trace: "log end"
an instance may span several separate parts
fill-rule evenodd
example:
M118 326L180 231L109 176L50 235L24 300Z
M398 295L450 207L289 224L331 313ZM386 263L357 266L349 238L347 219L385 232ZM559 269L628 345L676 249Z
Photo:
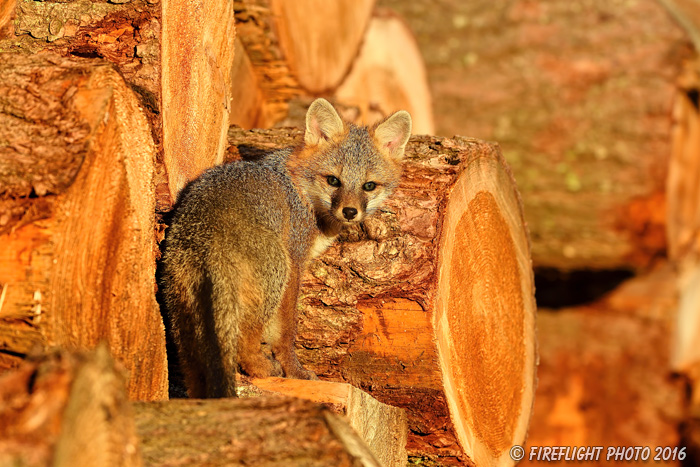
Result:
M476 154L466 160L466 166L453 187L449 199L441 236L437 311L434 319L439 357L448 404L459 441L465 451L477 465L513 465L509 452L511 446L524 443L534 396L536 351L534 290L528 234L523 219L522 207L511 175L498 151L487 154Z

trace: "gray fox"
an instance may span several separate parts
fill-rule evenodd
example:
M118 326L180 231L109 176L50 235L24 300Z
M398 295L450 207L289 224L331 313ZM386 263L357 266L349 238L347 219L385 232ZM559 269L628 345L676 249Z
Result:
M300 365L294 350L297 322L297 302L302 274L308 260L325 250L345 226L359 223L379 207L398 185L404 151L411 133L411 118L407 111L398 111L371 128L344 122L329 102L317 98L308 109L303 142L297 147L280 150L255 161L239 161L215 167L205 172L180 194L166 238L161 282L164 299L189 397L235 397L235 373L238 368L252 377L279 375L302 379L316 379L316 375ZM262 351L262 342L269 343L277 365Z

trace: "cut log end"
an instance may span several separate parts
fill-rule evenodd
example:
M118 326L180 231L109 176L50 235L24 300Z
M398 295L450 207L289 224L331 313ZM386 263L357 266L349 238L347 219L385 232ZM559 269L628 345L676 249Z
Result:
M535 347L533 279L530 265L529 246L520 204L512 180L500 157L476 158L467 162L467 166L454 185L448 202L440 245L441 256L438 289L438 305L435 316L435 332L446 397L458 437L467 454L478 465L512 465L508 452L512 445L524 443L534 395Z

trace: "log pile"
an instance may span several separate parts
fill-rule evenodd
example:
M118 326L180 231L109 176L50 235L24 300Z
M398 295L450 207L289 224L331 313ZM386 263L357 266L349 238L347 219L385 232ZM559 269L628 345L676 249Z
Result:
M503 465L509 463L508 449L524 441L533 400L535 379L535 309L529 247L519 196L497 146L474 140L414 136L408 146L403 183L378 214L367 220L363 229L349 233L312 264L302 283L302 311L297 348L302 363L325 379L345 381L368 392L379 401L406 409L409 423L408 453L415 458L431 458L447 464ZM230 158L253 159L279 145L290 145L301 132L287 129L247 132L233 128L229 132Z
M53 410L35 436L47 435L36 462L141 465L125 400L154 400L167 398L167 372L164 326L155 301L155 263L163 227L155 218L170 207L180 188L204 169L222 160L226 145L235 140L228 153L248 157L297 142L300 134L289 130L226 132L231 115L271 124L286 116L289 100L323 92L357 109L356 119L365 123L401 107L416 115L417 132L431 131L430 101L422 62L405 24L394 15L374 12L372 0L310 8L313 3L253 0L232 4L222 0L201 0L186 5L171 0L95 3L81 0L56 3L5 1L0 9L0 363L4 370L21 364L34 351L53 347L79 351L107 342L95 362L98 374L82 384L84 374L93 374L92 358L62 356L48 370L20 369L8 385L23 385L31 394L35 375L47 370L57 382L56 406L39 403L45 395L26 395L27 411ZM365 226L348 234L315 264L305 278L299 352L305 365L334 382L331 391L351 425L380 455L374 455L348 424L318 405L289 398L141 404L135 408L144 459L148 463L189 459L196 462L308 459L319 464L401 465L406 456L453 464L512 465L507 449L524 442L534 396L536 349L530 245L515 184L497 146L472 139L415 138L409 147L405 180L393 200ZM85 448L86 427L106 426L99 440L118 448L97 444ZM121 381L106 353L126 368L127 380L113 391L100 380ZM370 93L381 98L374 102L358 83L375 76ZM315 381L290 391L308 399ZM120 459L103 459L91 450L98 447ZM231 96L251 96L233 111ZM278 381L263 389L284 392L287 385ZM380 419L386 430L371 437L371 428ZM94 404L116 404L113 412L94 409ZM343 19L335 25L322 15Z
M36 360L25 362L17 369L0 377L0 464L36 466L46 465L99 467L108 466L138 467L144 465L265 465L271 463L286 465L358 465L372 467L403 464L381 464L345 420L322 405L292 397L270 396L236 400L181 400L165 402L142 402L132 405L127 398L123 371L112 360L105 345L93 352L83 353L56 351ZM376 423L379 419L367 420Z
M59 346L71 349L93 348L100 340L108 340L112 352L130 371L129 395L134 398L163 398L168 393L164 329L155 299L154 194L152 182L156 150L145 115L132 91L113 67L99 60L60 57L52 54L24 55L3 53L0 70L3 76L0 92L5 97L0 113L0 135L5 144L0 147L0 179L2 216L0 220L0 283L2 287L0 310L2 363L11 367L34 347Z
M583 5L553 4L546 0L517 1L495 7L489 0L478 0L438 8L430 1L381 0L404 16L417 34L430 74L438 135L463 134L499 142L517 180L531 234L533 266L563 271L623 269L633 271L647 271L666 256L666 210L665 183L671 149L669 115L679 67L691 51L688 35L656 0L642 0L621 9L604 0L594 0ZM699 11L695 0L674 0L691 15Z
M246 128L273 126L289 117L289 102L322 95L340 104L353 106L360 110L354 120L368 125L397 110L408 110L414 117L414 134L432 134L434 130L432 108L425 67L413 35L407 25L397 16L385 10L374 10L374 0L326 2L310 0L287 2L280 0L242 0L236 2L237 31L241 42L240 53L247 57L237 64L233 74L249 75L251 69L255 79L246 90L247 95L261 95L259 99L245 99L231 116L230 123ZM292 126L299 126L295 120Z

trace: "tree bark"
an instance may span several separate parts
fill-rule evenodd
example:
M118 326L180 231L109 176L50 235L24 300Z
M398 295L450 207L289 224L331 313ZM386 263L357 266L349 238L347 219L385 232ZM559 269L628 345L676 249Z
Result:
M150 466L183 465L288 465L323 466L380 466L367 447L342 418L317 404L295 398L278 396L241 399L179 400L135 404L136 422L145 464Z
M134 467L142 465L132 412L126 394L124 377L121 370L117 369L105 346L100 346L95 352L80 354L57 351L34 361L26 362L17 370L0 377L0 464L33 466L52 465L66 467L79 465L89 467L115 466Z
M129 396L136 399L159 399L167 396L167 372L164 329L155 299L154 203L153 172L156 151L146 118L133 93L114 68L100 60L66 59L50 54L33 55L3 54L0 69L3 78L0 94L7 96L0 111L0 136L8 143L0 148L0 183L2 193L0 227L0 283L2 287L0 317L4 335L2 352L21 357L35 344L79 349L92 348L101 340L107 340L113 354L129 370Z
M296 397L324 405L334 412L344 416L348 423L365 443L380 463L386 467L405 467L407 462L406 444L408 429L404 410L381 403L365 392L348 384L324 381L311 381L271 377L263 379L254 379L237 384L237 391L244 396L254 396L274 394Z
M347 382L370 393L375 399L407 410L409 428L408 451L410 456L435 458L444 463L472 462L478 465L513 465L507 453L512 445L523 443L532 406L535 378L535 307L529 243L515 184L496 145L465 138L450 139L413 136L407 148L403 180L397 191L361 229L351 231L310 266L303 283L297 352L303 364L323 378ZM277 146L292 145L302 132L288 129L246 132L233 128L229 132L230 154L252 159Z

